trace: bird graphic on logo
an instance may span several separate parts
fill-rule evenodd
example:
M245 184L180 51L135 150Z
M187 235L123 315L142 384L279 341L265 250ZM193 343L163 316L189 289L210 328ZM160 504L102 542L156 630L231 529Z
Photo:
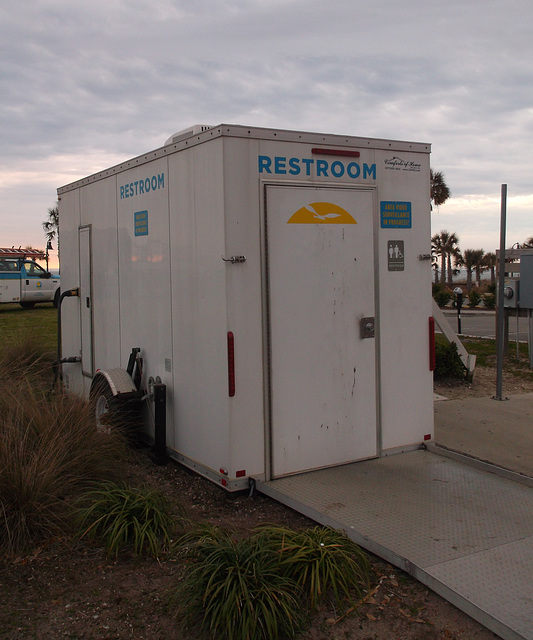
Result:
M286 223L307 224L358 224L351 214L341 207L332 203L324 202L316 202L302 207L295 212Z

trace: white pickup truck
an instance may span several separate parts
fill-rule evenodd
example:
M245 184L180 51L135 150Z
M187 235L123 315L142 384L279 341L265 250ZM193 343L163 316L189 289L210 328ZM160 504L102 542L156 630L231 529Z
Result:
M36 303L51 302L57 307L60 295L60 282L59 275L52 274L36 263L34 259L43 259L43 254L35 251L10 249L0 249L0 303L18 303L24 308L32 308Z

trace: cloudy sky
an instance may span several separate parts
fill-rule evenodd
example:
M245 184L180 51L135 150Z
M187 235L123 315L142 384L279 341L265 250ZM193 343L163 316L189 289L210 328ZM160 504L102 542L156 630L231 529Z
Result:
M0 246L45 246L42 224L55 201L57 187L162 145L169 135L194 123L231 123L427 142L432 143L432 168L443 171L453 197L432 215L433 233L445 229L458 233L461 248L482 248L491 252L499 246L501 183L508 184L507 247L533 235L533 61L533 2L527 0L262 0L4 0L0 9L1 84L0 117Z

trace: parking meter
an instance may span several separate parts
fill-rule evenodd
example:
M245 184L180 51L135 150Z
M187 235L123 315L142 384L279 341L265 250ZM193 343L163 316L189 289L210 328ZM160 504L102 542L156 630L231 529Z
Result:
M461 332L461 311L463 300L463 292L460 287L456 287L453 292L455 299L457 310L457 333L460 334Z

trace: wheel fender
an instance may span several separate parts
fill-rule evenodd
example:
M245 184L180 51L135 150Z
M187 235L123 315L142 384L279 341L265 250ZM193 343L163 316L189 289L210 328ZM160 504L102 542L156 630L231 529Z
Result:
M99 370L96 372L91 385L91 396L95 391L103 380L108 384L113 396L125 398L130 397L136 397L140 395L131 377L126 370L119 368L112 368L114 369Z

